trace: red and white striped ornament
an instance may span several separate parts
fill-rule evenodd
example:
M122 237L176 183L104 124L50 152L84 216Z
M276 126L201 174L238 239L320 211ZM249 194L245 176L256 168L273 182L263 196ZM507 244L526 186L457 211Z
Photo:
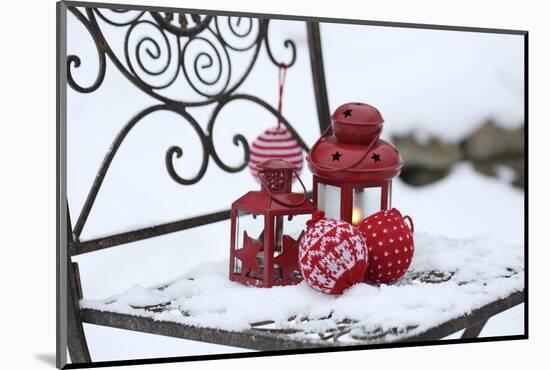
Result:
M296 172L298 175L302 172L304 158L302 149L297 141L287 129L282 124L273 128L268 129L265 131L253 141L250 153L249 169L256 180L259 181L258 174L258 164L269 159L283 159L291 163L297 167ZM295 180L296 176L292 178Z
M253 141L250 154L249 168L254 178L259 182L258 171L258 164L269 159L282 159L287 161L296 166L296 173L293 177L293 181L296 181L296 176L301 174L304 160L303 151L298 142L287 129L279 119L276 126L265 131ZM282 105L285 83L286 79L287 65L283 64L279 67L278 100L278 113L282 115Z

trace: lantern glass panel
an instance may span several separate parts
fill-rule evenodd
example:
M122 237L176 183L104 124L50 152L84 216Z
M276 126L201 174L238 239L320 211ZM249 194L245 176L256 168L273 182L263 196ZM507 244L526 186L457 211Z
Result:
M357 225L360 221L374 213L375 213L381 210L382 196L382 187L370 187L364 188L354 188L353 191L352 224Z
M307 214L303 215L294 215L293 217L286 215L274 217L274 239L273 258L275 259L282 254L293 255L292 248L296 250L300 235L306 226L306 222L311 218L311 214ZM276 263L274 265L274 279L276 280L284 278L282 274L282 267ZM289 277L294 278L300 276L299 268L296 268ZM292 238L293 240L284 241L285 236ZM285 252L285 248L289 248L291 249Z
M311 219L311 214L305 214L303 215L298 215L290 216L286 215L280 216L276 216L274 219L274 235L275 239L273 245L274 257L276 257L283 252L283 236L286 235L291 237L297 242L302 232L306 227L306 222Z
M341 191L339 187L322 183L319 182L317 190L317 205L318 209L324 211L326 217L340 219L340 213Z
M244 247L245 239L244 233L246 232L249 238L253 241L260 241L263 245L264 231L264 215L256 215L255 217L251 214L247 212L239 210L237 213L235 231L235 250L238 250ZM242 263L238 258L234 257L234 273L240 273L242 267Z
M303 214L301 215L295 215L291 217L289 216L284 216L284 234L289 236L293 238L294 240L298 240L300 235L306 228L306 222L312 218L311 214Z

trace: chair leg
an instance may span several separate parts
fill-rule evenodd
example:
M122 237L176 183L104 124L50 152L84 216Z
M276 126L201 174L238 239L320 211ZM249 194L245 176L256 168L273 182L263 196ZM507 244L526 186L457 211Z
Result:
M463 339L472 338L477 338L486 324L488 320L489 319L482 321L471 326L465 329L464 333L463 333L461 338Z
M91 359L84 333L82 321L80 313L79 299L80 293L79 283L77 274L78 268L76 263L71 263L69 259L67 269L68 282L67 303L67 344L72 363L90 363Z

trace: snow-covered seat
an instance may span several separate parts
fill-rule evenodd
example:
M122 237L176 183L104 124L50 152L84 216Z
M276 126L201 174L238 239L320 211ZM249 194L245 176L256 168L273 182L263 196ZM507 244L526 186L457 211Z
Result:
M415 237L416 253L412 266L404 278L394 284L377 287L364 284L355 285L338 297L328 296L310 289L305 282L295 286L264 288L247 287L227 280L227 260L215 261L199 265L176 280L149 288L134 286L121 294L101 300L81 300L83 321L90 323L259 350L276 350L348 345L367 345L406 341L423 341L440 339L464 328L469 328L463 337L476 337L488 318L524 301L523 245L506 245L487 238L455 240L418 233Z

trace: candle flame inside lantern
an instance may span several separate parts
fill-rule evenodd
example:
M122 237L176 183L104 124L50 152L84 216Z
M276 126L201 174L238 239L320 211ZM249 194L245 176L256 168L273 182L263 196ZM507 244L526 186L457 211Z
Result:
M362 208L354 206L352 212L352 224L355 225L359 224L359 222L361 222L363 218L363 214L361 209Z

